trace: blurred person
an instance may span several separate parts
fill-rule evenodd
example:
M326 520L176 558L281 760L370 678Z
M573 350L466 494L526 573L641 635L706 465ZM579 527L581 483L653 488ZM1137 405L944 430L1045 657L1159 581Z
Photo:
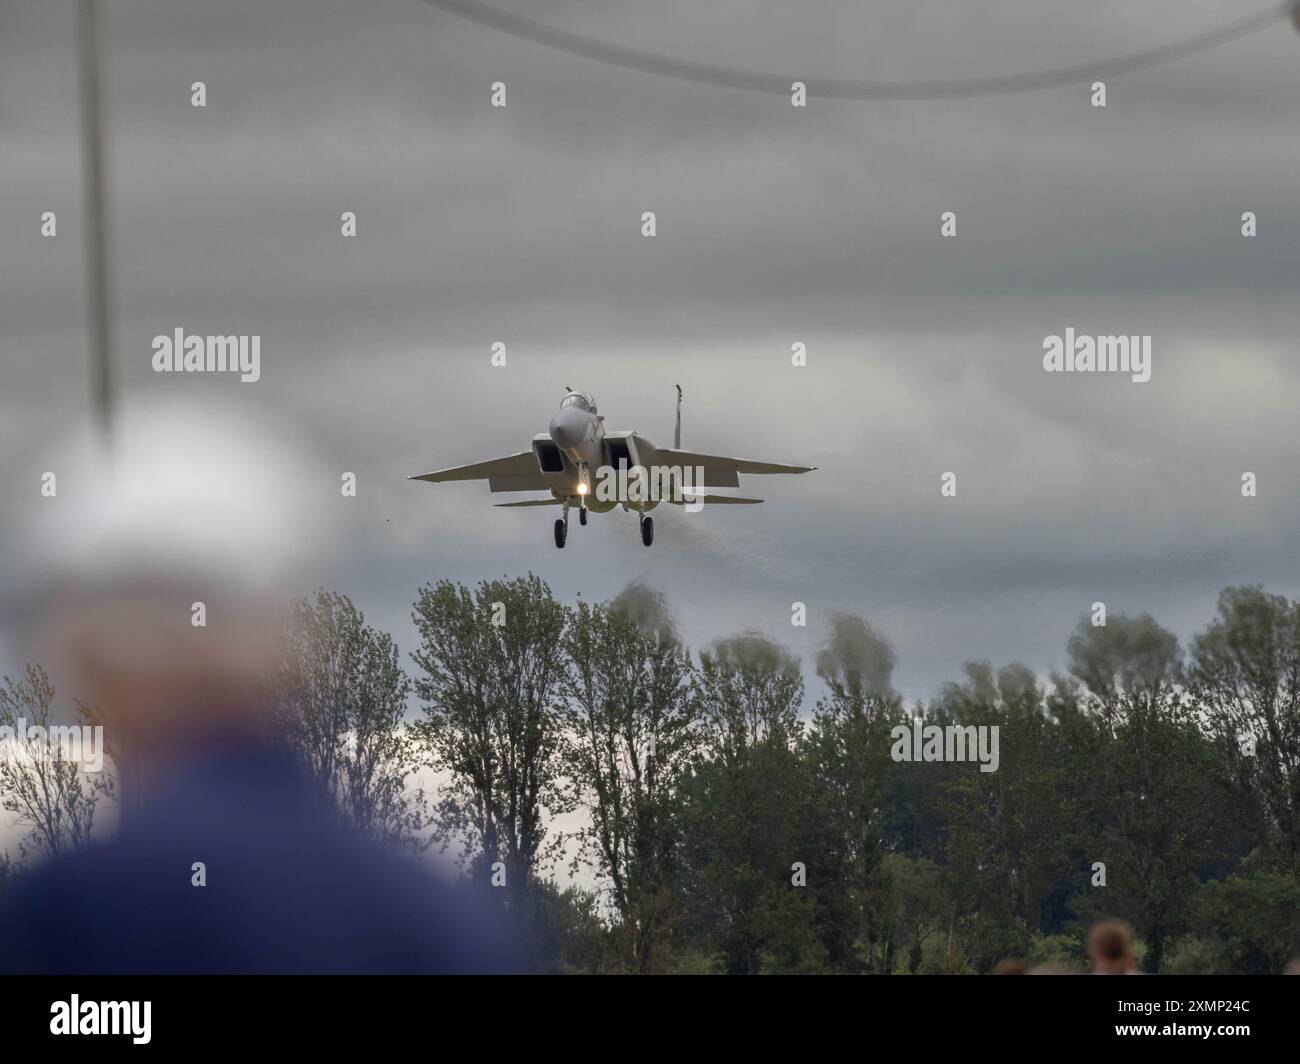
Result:
M1007 958L997 963L992 971L993 975L1026 975L1029 971L1027 962L1018 958Z
M1116 920L1103 920L1093 925L1089 937L1089 953L1093 974L1112 975L1140 975L1133 951L1131 930L1126 923Z
M521 966L498 908L443 883L420 864L346 828L276 731L267 685L278 647L283 603L331 538L319 506L338 495L337 480L245 416L172 406L127 410L109 456L86 447L57 466L60 488L32 529L21 568L26 586L9 591L32 656L99 713L127 794L120 829L112 839L49 861L17 878L0 903L0 971L48 973L375 973L516 971ZM199 601L206 609L206 627L192 623Z

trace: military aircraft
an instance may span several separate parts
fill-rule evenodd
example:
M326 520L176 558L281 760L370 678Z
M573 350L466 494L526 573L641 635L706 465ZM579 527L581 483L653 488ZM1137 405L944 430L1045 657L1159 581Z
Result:
M607 431L591 395L569 389L549 425L549 432L535 435L530 449L500 458L439 470L408 478L436 483L487 479L490 493L549 490L553 497L495 504L500 507L563 506L563 516L554 523L554 539L557 549L566 546L570 508L578 508L580 525L586 526L588 512L605 513L621 505L625 511L638 513L642 543L648 547L653 543L654 521L647 513L662 501L696 510L706 504L757 504L763 500L705 493L704 487L739 487L738 474L802 474L816 467L757 462L681 450L681 388L677 385L677 410L673 449L660 448L636 431Z

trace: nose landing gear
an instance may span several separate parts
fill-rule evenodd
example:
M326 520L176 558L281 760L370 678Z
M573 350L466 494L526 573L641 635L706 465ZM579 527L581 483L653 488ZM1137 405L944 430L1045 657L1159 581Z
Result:
M640 525L641 538L644 546L649 547L652 545L654 536L653 519L646 516L641 516Z

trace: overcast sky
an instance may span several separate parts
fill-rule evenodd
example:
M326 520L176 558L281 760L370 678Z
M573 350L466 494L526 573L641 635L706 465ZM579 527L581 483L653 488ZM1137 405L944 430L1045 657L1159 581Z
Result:
M978 101L864 103L784 98L675 82L553 52L410 1L109 2L106 37L117 371L126 397L215 397L262 407L317 450L327 474L318 486L347 545L342 564L322 576L411 649L410 605L421 582L537 572L563 597L607 598L635 578L664 590L692 643L755 627L784 641L810 666L831 610L859 612L895 646L898 690L927 700L970 659L1059 666L1068 632L1096 599L1116 612L1148 611L1185 640L1207 622L1222 586L1252 581L1297 596L1300 225L1300 37L1288 22L1203 56L1110 81L1106 109L1092 108L1087 85ZM1241 16L1248 0L993 0L977 4L928 0L599 3L589 0L491 0L555 26L684 58L809 77L946 78L1054 68L1177 40ZM0 550L41 504L40 477L61 444L89 421L73 2L0 1ZM683 445L697 450L820 467L800 478L741 478L763 507L656 512L656 545L646 551L630 514L597 516L556 551L549 510L494 510L486 485L410 483L407 475L524 450L570 386L594 393L608 424L671 443L674 383L684 386ZM176 330L261 335L262 380L153 373L151 339ZM1151 334L1152 380L1044 373L1042 339L1069 326L1084 334ZM791 602L808 603L809 628L790 628ZM340 497L338 473L358 474L358 498ZM939 237L942 211L957 212L957 237ZM489 107L492 82L507 83L508 107ZM358 236L340 237L339 215L356 211ZM1240 475L1258 474L1258 498L1241 498ZM509 345L506 369L488 364L495 340ZM45 210L58 213L57 238L39 234ZM807 367L790 366L792 342L808 344ZM191 107L192 82L207 83L207 108ZM1258 236L1239 234L1244 210L1257 212ZM657 236L639 235L644 210L657 212ZM940 497L943 472L957 473L957 497Z

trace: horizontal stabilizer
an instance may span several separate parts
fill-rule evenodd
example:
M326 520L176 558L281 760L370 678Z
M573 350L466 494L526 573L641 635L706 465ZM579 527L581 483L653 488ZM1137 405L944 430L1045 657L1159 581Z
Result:
M713 484L712 475L725 473L764 474L800 474L812 471L816 467L750 461L731 457L711 455L674 449L658 448L655 461L662 466L703 467L706 475L706 484Z
M710 494L704 494L702 498L705 505L722 504L738 505L749 504L759 504L764 500L751 498ZM691 493L687 493L686 499L682 501L672 500L674 505L684 505L688 502L694 502L702 497Z

